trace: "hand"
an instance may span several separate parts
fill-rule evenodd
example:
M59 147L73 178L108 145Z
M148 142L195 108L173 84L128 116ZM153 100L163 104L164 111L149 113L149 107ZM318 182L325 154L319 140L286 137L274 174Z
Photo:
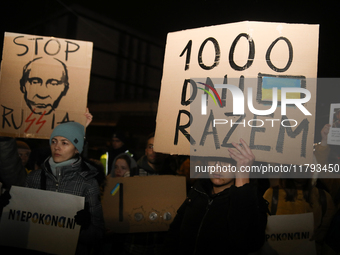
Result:
M249 173L241 172L240 171L241 167L244 166L252 166L253 163L255 159L254 155L249 147L243 139L240 139L241 145L238 144L234 142L232 142L233 146L237 149L228 149L229 153L230 153L230 157L236 161L236 165L237 171L236 175L235 186L239 187L244 185L245 183L249 183Z
M7 190L2 194L0 196L0 208L2 208L8 205L11 198L11 196L9 192L9 190Z
M91 215L89 211L89 204L87 203L85 203L85 208L77 212L78 213L74 216L76 224L80 225L82 228L83 229L87 229L91 223Z
M321 144L322 146L326 146L327 144L327 139L329 131L331 126L330 124L326 124L322 129L321 131L321 135L322 139L321 140Z
M90 114L88 107L86 110L86 113L84 114L86 118L86 123L85 127L87 127L92 121L93 117L91 113Z

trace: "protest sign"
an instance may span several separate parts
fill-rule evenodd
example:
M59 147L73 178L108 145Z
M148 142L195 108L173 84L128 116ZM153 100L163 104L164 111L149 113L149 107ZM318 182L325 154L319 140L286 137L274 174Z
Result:
M196 156L209 156L230 157L227 148L232 147L231 142L238 142L242 137L249 145L258 161L299 164L312 162L314 135L318 46L318 25L253 22L243 22L193 29L169 33L167 39L161 88L157 117L154 149L158 152Z
M327 143L333 145L340 145L340 104L331 104L330 108L329 121L330 125L331 125L327 139Z
M78 211L84 208L84 198L79 196L55 192L13 186L10 191L11 199L10 204L4 207L0 223L0 245L40 251L55 254L59 254L63 255L70 254L75 254L80 228L75 222L74 217Z
M284 215L278 215L268 216L268 221L266 231L266 236L264 245L258 254L272 255L300 255L305 254L312 255L316 255L315 242L310 240L313 235L313 213L308 213L304 214Z
M40 138L48 138L55 126L64 122L75 121L85 125L86 119L84 115L86 110L92 55L92 43L88 42L41 36L11 33L5 33L0 80L0 135L19 137Z
M107 178L107 184L104 193L102 204L105 223L106 228L113 232L120 233L147 232L158 231L167 231L177 212L177 210L184 201L186 197L186 186L185 177L181 176L151 176L117 177L113 178L109 176Z

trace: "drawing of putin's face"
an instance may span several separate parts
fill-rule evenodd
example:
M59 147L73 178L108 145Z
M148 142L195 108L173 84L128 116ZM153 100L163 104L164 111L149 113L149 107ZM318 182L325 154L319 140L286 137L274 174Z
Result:
M57 108L62 97L66 95L69 87L68 78L68 74L66 66L64 63L57 59L53 58L51 64L45 65L47 64L42 63L42 58L36 58L24 66L23 75L20 81L20 86L21 90L24 94L24 98L28 107L30 108L33 113L42 115L43 114L47 115Z

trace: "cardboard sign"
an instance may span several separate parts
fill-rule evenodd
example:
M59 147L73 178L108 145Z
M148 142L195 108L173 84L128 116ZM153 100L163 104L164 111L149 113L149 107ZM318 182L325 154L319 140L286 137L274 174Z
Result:
M147 232L162 231L167 231L170 224L173 220L179 207L184 201L186 197L186 188L185 177L181 176L164 176L143 176L107 178L107 182L102 203L106 229L107 228L114 232L119 233Z
M75 254L80 228L75 222L74 217L78 211L84 208L84 198L78 196L48 191L13 186L10 191L11 198L10 203L3 210L0 225L0 245L15 247L40 251L55 254Z
M10 33L5 33L0 80L0 135L19 137L48 138L55 126L64 122L75 121L85 125L86 121L84 114L86 110L92 55L92 43L51 37Z
M331 126L329 132L327 139L327 143L333 145L340 145L340 104L331 104L330 108L330 112L329 116L330 116L329 122Z
M154 149L158 152L196 156L217 156L229 157L227 147L233 147L231 143L243 138L251 148L258 161L299 164L312 162L314 134L318 48L318 25L289 24L279 23L251 22L242 22L168 33L157 119Z
M300 254L316 255L315 242L310 240L313 234L313 213L305 213L307 214L283 215L278 215L268 216L268 221L266 231L266 240L264 245L258 254L269 255L302 255Z

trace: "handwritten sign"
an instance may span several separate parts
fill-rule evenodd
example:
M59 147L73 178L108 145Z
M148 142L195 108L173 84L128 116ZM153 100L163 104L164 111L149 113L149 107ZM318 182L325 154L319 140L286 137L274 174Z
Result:
M86 120L84 114L86 109L92 56L92 43L51 37L10 33L5 33L0 82L0 135L37 138L48 138L55 126L63 122L74 121L85 124Z
M232 146L231 142L238 142L241 137L247 142L259 161L299 164L312 162L314 135L318 46L318 25L289 24L279 23L251 22L243 22L181 31L168 34L158 111L154 147L158 152L196 156L216 156L230 157L227 148Z
M74 254L76 250L80 228L80 226L75 223L74 216L76 212L84 208L84 198L78 196L67 194L13 186L10 191L11 198L10 203L3 210L0 225L0 245L10 246L15 247L40 251L55 254Z
M283 215L278 215L268 216L268 221L266 231L265 243L261 250L257 254L262 255L296 255L305 254L316 255L315 241L311 241L313 234L313 226L314 222L313 217L313 213L304 213L306 214Z

